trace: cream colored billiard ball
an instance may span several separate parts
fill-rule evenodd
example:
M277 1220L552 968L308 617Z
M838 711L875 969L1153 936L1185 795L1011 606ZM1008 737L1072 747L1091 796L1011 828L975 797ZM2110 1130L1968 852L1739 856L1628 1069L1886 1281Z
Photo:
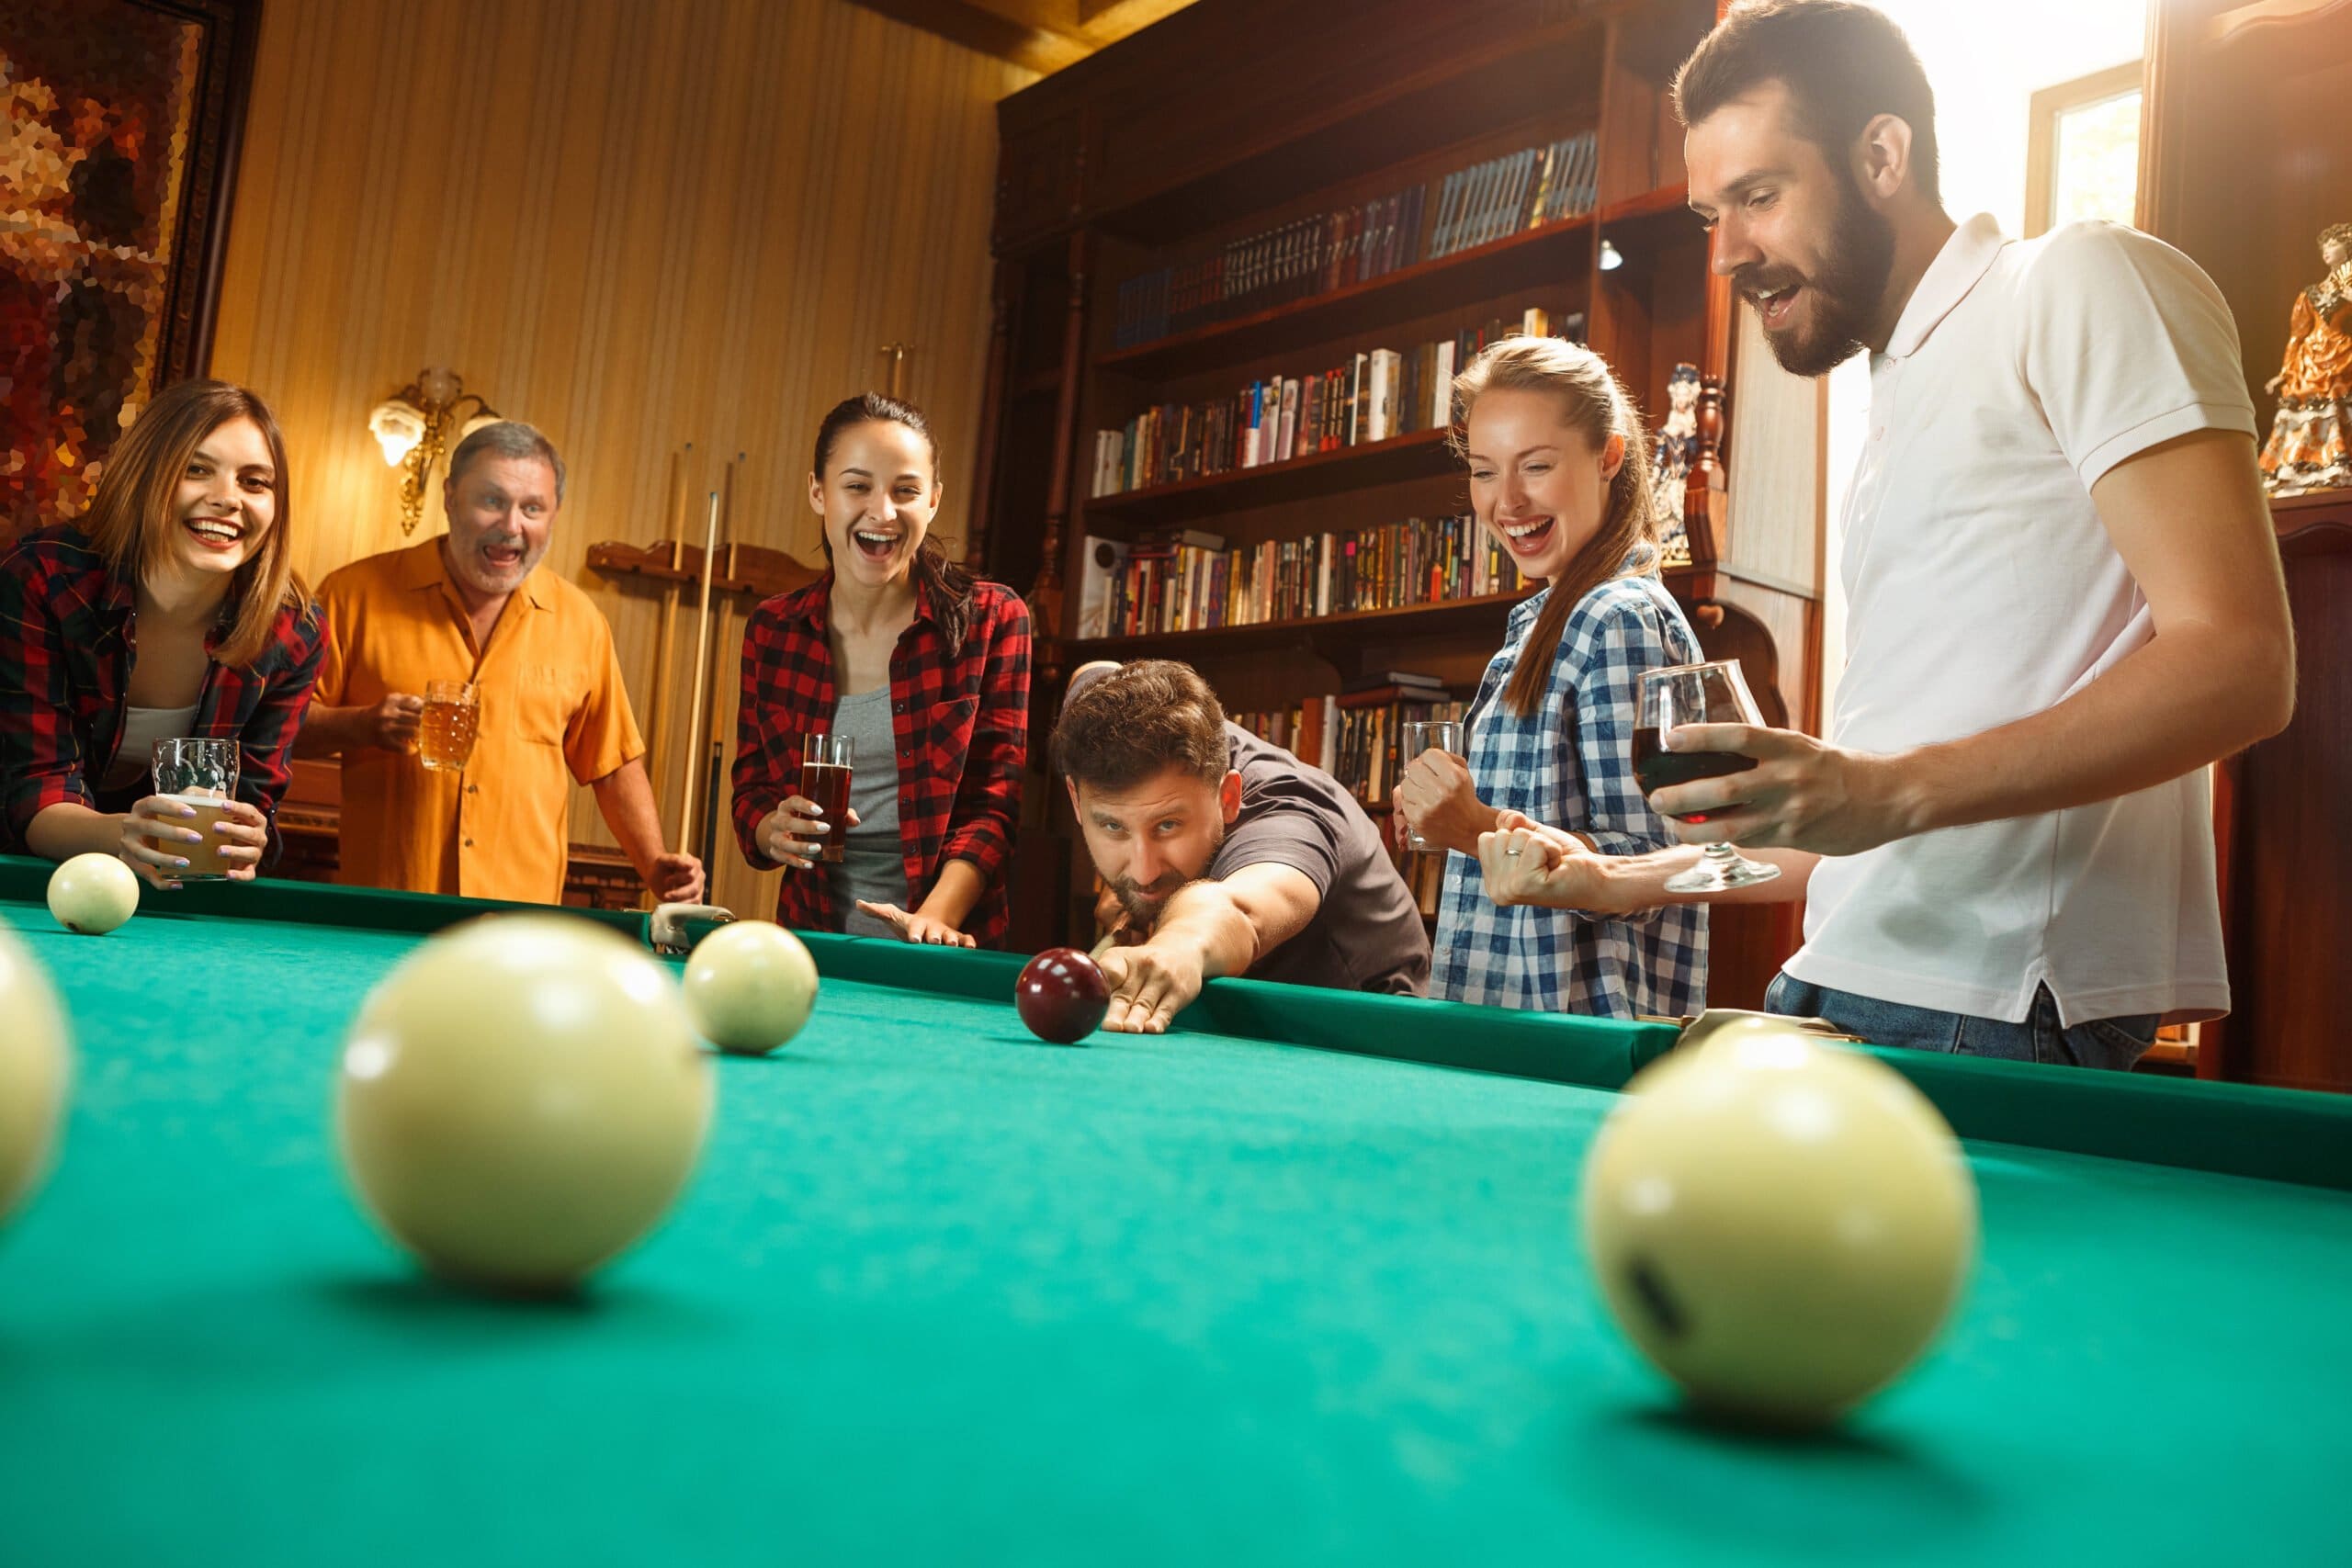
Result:
M1610 1310L1638 1348L1702 1407L1744 1420L1802 1427L1829 1421L1890 1382L1928 1347L1955 1304L1977 1247L1976 1191L1956 1137L1932 1105L1899 1074L1864 1053L1815 1042L1792 1030L1746 1029L1667 1057L1637 1076L1599 1134L1586 1163L1581 1208L1589 1258Z
M809 951L788 929L766 920L741 920L720 928L695 945L684 969L684 990L692 1022L712 1044L730 1053L765 1055L792 1039L807 1024L819 990L819 975Z
M558 1290L579 1280L652 1229L668 1212L696 1165L713 1107L713 1069L694 1038L669 973L643 949L583 919L535 915L486 917L430 940L399 964L365 999L342 1052L335 1119L345 1168L365 1207L396 1240L437 1272L462 1281L512 1292Z
M85 935L102 935L119 928L130 919L138 907L140 880L136 873L115 854L86 852L71 857L55 867L47 885L47 904L53 918L66 929Z
M5 1222L40 1183L54 1160L72 1069L64 1011L46 974L22 943L0 928L0 1222Z

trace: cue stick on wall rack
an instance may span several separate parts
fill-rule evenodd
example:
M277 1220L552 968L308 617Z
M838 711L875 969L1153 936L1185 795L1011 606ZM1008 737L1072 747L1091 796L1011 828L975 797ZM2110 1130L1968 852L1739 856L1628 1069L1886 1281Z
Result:
M693 807L698 780L704 681L707 672L709 618L720 494L714 490L709 492L706 543L700 577L700 596L696 625L696 643L694 661L695 685L687 714L688 728L684 750L688 764L681 794L677 840L681 852L693 852L685 839L694 821Z
M683 585L665 580L650 700L647 712L646 736L652 785L657 791L666 785L669 734L667 714L674 650L676 614ZM693 443L686 443L682 453L673 451L662 538L668 547L672 570L681 568L686 482L685 464L692 459Z

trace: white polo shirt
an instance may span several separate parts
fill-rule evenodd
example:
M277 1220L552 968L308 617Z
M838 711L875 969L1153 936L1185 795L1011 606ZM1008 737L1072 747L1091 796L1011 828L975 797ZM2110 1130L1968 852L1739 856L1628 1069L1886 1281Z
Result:
M2152 638L2149 607L2101 525L2088 491L2111 468L2157 444L2204 428L2255 432L2233 322L2217 288L2189 259L2157 240L2103 222L2075 223L2032 242L2011 242L1983 214L1959 227L1917 286L1884 354L1873 355L1871 424L1846 509L1842 577L1849 600L1848 663L1838 689L1830 738L1838 745L1882 754L1977 734L2056 705ZM2017 1021L2025 1018L2038 986L2050 987L2064 1023L2154 1012L2177 1022L2228 1010L2207 777L2203 772L2097 806L1937 831L1818 864L1809 883L1804 944L1786 967L1798 979L1891 1002Z

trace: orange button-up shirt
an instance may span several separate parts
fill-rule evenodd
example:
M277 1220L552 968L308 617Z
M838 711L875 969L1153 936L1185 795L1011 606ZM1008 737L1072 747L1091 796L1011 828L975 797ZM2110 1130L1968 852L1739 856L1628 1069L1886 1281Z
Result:
M318 592L331 628L313 700L326 706L373 705L393 692L421 695L430 679L470 680L479 689L479 738L462 773L427 771L413 754L367 746L343 758L339 879L346 885L560 904L565 878L571 782L594 783L645 753L605 620L582 591L542 569L534 570L510 598L485 647L476 647L468 614L447 575L437 538L350 563L328 576Z

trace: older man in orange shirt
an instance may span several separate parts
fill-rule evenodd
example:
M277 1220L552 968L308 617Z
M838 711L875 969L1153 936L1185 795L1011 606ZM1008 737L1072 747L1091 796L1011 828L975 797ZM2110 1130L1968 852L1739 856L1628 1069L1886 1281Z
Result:
M540 903L562 901L571 781L591 784L602 814L647 885L664 902L698 899L704 870L694 857L668 852L608 625L578 586L538 570L563 496L564 468L552 444L530 425L506 421L475 431L453 452L444 493L450 530L436 539L356 561L329 575L318 592L329 618L329 641L297 755L342 755L341 880L346 884ZM415 752L424 686L435 679L467 681L478 687L479 739L462 772L424 770Z

